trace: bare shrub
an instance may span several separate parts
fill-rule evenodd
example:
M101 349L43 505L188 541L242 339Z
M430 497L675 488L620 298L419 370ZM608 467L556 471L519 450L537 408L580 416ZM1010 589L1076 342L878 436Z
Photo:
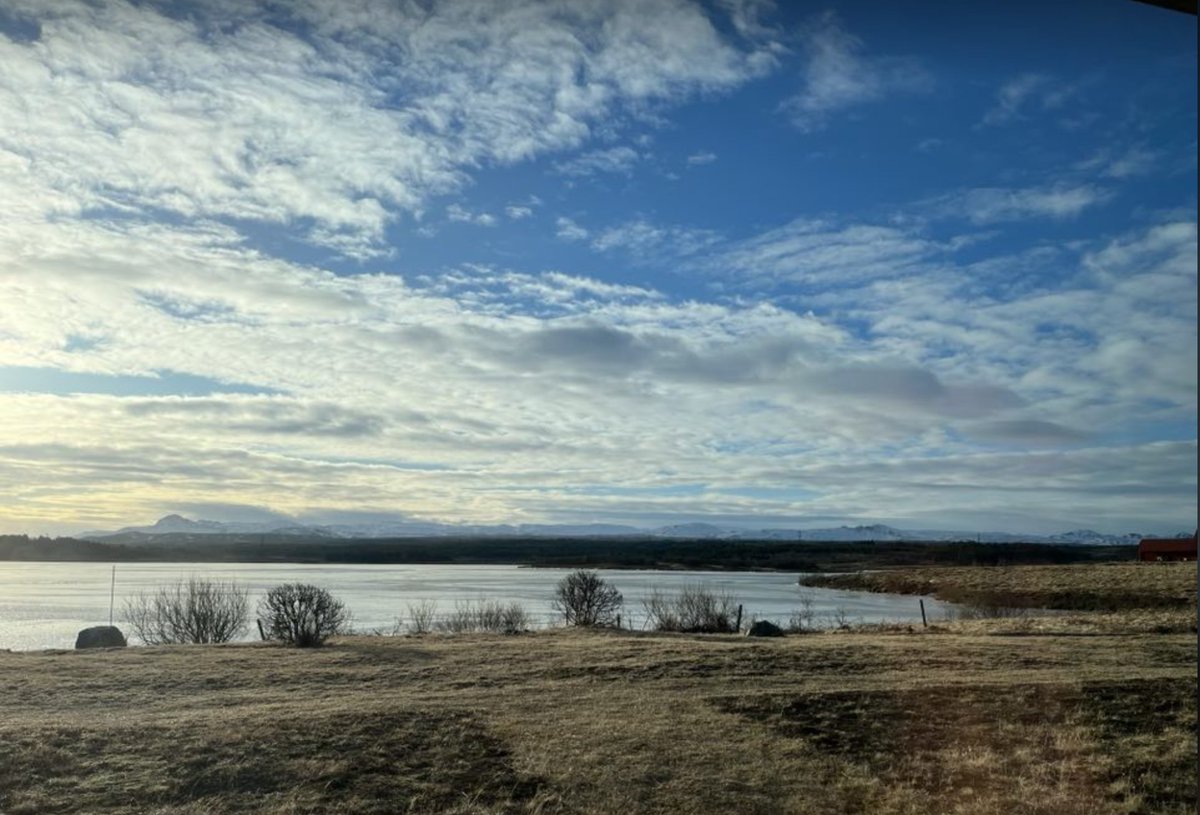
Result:
M666 594L655 588L643 601L643 608L647 617L647 624L656 630L695 633L736 633L738 604L735 598L727 592L713 589L700 585L686 585L676 594Z
M350 615L344 604L326 590L313 585L293 583L276 586L269 590L259 604L258 611L269 637L297 647L317 647L323 644L327 638L346 630L350 621Z
M809 632L817 630L814 600L810 593L800 595L799 608L791 613L786 628L789 632L798 633Z
M530 627L530 616L523 606L515 602L505 604L499 601L480 599L476 601L457 601L454 612L436 623L436 629L450 633L471 633L475 632L514 633L526 630Z
M245 633L248 625L249 606L247 590L235 583L189 578L151 592L143 592L125 600L124 617L138 638L148 645L221 643L232 641Z
M842 630L847 630L851 628L852 624L847 611L844 607L837 607L827 615L832 627Z
M623 601L621 593L611 584L599 576L598 572L580 569L565 576L557 583L553 607L561 613L566 624L578 626L611 626L616 623Z
M433 630L435 624L437 611L437 602L433 600L423 600L416 603L407 604L408 621L406 629L409 634L424 634Z

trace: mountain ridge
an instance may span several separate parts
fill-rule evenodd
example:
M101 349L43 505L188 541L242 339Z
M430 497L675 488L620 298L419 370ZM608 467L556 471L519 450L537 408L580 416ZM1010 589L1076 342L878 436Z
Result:
M148 525L123 527L114 531L92 531L76 534L77 538L100 541L118 538L154 538L160 536L193 536L258 534L330 539L368 539L414 537L569 537L592 538L617 537L647 537L673 539L811 541L829 542L974 541L990 543L1027 542L1085 545L1111 545L1136 544L1142 536L1139 532L1117 535L1081 529L1047 535L1034 535L999 532L972 532L952 530L906 530L882 524L846 525L822 528L755 529L698 522L674 524L656 527L639 527L617 524L449 524L427 521L402 521L349 524L310 525L291 520L255 522L227 522L201 519L193 520L178 514L169 514ZM1180 538L1191 533L1177 533Z

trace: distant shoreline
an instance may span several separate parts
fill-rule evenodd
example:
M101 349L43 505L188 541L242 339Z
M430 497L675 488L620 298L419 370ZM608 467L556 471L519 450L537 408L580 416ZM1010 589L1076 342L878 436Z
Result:
M710 571L817 572L925 565L990 565L1057 564L1133 560L1134 546L1049 544L1044 543L751 541L743 540L632 538L484 538L300 539L290 536L247 535L173 536L137 543L113 543L65 538L30 538L26 536L0 536L0 561L127 562L193 562L398 565L411 564L509 565L536 568L656 569Z

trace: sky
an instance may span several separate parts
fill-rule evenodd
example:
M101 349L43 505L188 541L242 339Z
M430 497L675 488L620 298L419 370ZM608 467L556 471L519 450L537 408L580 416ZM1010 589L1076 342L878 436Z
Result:
M1051 533L1084 527L1110 533L1191 531L1197 518L1197 18L1128 0L1039 3L793 3L662 0L171 2L0 0L0 531L54 534L148 522L167 513L220 520L290 518L311 524L404 518L469 523L713 523L758 528L883 523L909 528Z

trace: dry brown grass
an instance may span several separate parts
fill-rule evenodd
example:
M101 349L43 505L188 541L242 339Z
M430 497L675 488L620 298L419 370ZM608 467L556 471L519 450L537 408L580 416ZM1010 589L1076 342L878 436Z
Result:
M804 578L804 585L893 593L933 595L947 601L985 607L1043 608L1097 611L1121 611L1135 609L1194 609L1196 605L1197 567L1194 563L1110 563L1043 566L966 566L905 568L837 575L817 575Z
M1181 813L1195 810L1196 640L1188 634L997 637L942 628L916 632L814 634L764 642L738 637L561 630L518 636L490 635L348 638L316 651L296 651L262 644L0 654L0 813L73 813L488 813L1047 813Z

